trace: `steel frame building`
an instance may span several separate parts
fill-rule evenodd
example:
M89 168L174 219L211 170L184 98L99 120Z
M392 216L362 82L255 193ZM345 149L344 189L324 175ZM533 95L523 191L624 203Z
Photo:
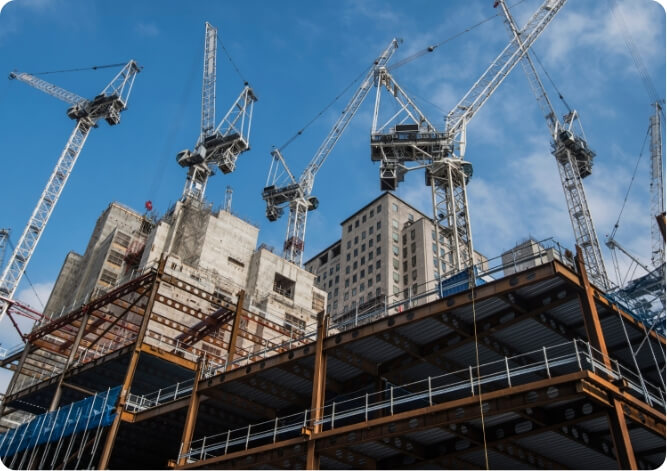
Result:
M590 285L579 253L574 265L554 260L436 300L409 300L401 313L373 318L351 325L329 325L328 315L321 314L316 331L291 332L243 309L243 293L235 304L217 300L219 308L209 313L188 313L190 323L181 327L192 339L221 330L220 345L232 353L229 365L210 365L204 352L149 336L151 322L167 322L156 307L171 300L159 293L161 284L187 289L187 283L164 272L164 264L97 300L32 332L22 353L8 359L22 375L15 374L3 404L3 417L15 410L43 414L46 409L59 410L94 393L122 384L111 425L50 440L10 455L6 454L9 433L0 438L0 455L10 468L24 468L42 454L59 468L72 468L88 460L101 469L190 468L354 468L486 468L526 468L656 468L665 460L665 340ZM13 388L17 380L57 361L56 374L27 387ZM276 332L282 340L269 343L248 327L252 321ZM255 336L256 347L243 352L229 348L239 336ZM116 341L106 352L98 347L113 334ZM100 354L81 359L81 345ZM192 296L209 297L210 293L192 291ZM132 333L123 338L116 328Z

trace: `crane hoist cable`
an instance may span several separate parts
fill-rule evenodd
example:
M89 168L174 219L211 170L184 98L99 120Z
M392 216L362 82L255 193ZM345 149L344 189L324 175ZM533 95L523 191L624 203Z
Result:
M294 141L298 136L302 135L305 130L318 119L332 106L354 85L363 77L367 74L369 70L373 65L366 68L343 89L339 94L320 111L312 118L291 137L282 145L277 149L281 151Z
M224 45L224 44L220 38L219 34L217 37L218 42L238 76L243 81L244 85L248 85L249 83L245 78L227 50Z
M83 67L67 69L63 69L51 71L47 71L34 73L30 73L30 75L43 75L59 73L73 72L89 70L93 70L104 69L108 68L121 67L125 65L125 63L116 63L114 64L110 64L98 66Z
M631 188L636 176L639 164L643 156L650 130L648 129L643 142L641 151L637 159L630 183L627 190L616 222L614 226L611 234L607 239L613 239L617 230L619 226L621 217L625 206L629 197L630 192Z
M554 89L558 94L559 98L566 108L569 114L573 111L565 99L559 88L557 86L551 76L546 69L540 59L535 52L531 49L529 52L536 61L542 70Z
M501 13L496 14L488 17L449 37L439 42L418 51L396 62L387 68L387 70L392 71L409 63L425 55L434 51L439 47L467 33L492 20L501 15ZM513 4L512 7L516 6L526 1L527 0L520 0Z

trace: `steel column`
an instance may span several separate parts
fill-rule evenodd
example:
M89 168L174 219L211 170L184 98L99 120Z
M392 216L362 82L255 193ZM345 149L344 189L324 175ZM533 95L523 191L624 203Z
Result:
M236 310L234 318L230 335L230 339L228 348L227 363L227 370L231 366L235 356L236 352L236 345L239 332L241 317L242 317L244 300L245 296L245 290L240 290L237 296L237 303Z
M321 432L322 425L316 423L322 418L325 399L326 373L326 362L327 358L325 350L323 349L324 339L327 334L329 322L329 316L321 311L318 316L318 327L317 338L315 346L315 359L311 406L311 416L309 430L310 433L307 447L306 468L310 470L319 469L319 454L315 449L316 441L312 439L314 434Z
M148 302L144 312L144 316L141 325L129 363L122 388L119 396L114 419L109 428L101 454L97 469L107 469L114 444L121 420L121 414L135 374L141 352L141 347L146 333L152 310L156 297L166 262L166 257L163 256L160 260L156 276L153 282Z
M55 392L48 411L51 412L57 409L62 395L62 388L66 372L73 361L78 349L79 345L87 326L89 318L89 313L87 310L83 317L75 339L72 345L72 349L63 367L63 370L59 377Z
M179 465L185 464L186 460L185 453L189 450L194 433L201 396L198 392L199 381L204 361L202 357L199 357L197 363L197 367L195 371L194 381L191 394L184 426L178 460Z

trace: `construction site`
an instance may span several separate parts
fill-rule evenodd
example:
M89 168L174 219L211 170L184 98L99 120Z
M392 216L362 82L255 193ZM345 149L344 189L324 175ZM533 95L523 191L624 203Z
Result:
M287 212L287 226L281 251L262 242L259 226L233 211L231 187L219 208L207 200L207 188L238 169L250 148L254 108L259 96L246 80L223 118L216 117L216 75L219 40L216 25L205 22L201 96L201 125L194 147L171 154L186 175L181 195L159 216L148 200L143 211L111 201L93 224L84 253L51 254L64 262L42 310L16 299L18 286L90 132L104 122L115 127L128 106L135 79L141 80L142 66L130 59L99 94L88 100L30 73L12 72L9 77L66 102L74 128L21 237L11 244L9 229L0 229L0 319L22 339L16 348L0 348L0 367L12 372L0 404L0 460L8 469L658 469L666 456L665 305L664 100L656 97L652 114L647 116L651 177L651 262L645 264L614 238L618 224L604 242L615 261L626 256L636 275L621 285L608 274L582 181L594 172L594 158L574 109L561 118L550 100L530 49L567 1L542 0L524 25L517 24L505 0L496 0L492 13L502 19L510 41L445 118L444 128L434 125L393 75L392 59L402 41L392 38L368 68L304 171L297 173L282 147L272 149L270 171L261 195L267 220L277 222ZM474 244L469 212L484 211L469 204L467 186L474 172L466 154L466 126L508 76L525 72L548 128L551 147L574 236L572 246L525 235L512 249L483 254ZM314 193L315 177L372 89L375 101L366 163L379 167L378 193L359 207L349 207L327 241L306 237L306 221L320 203ZM425 211L396 193L408 172L421 172L432 210ZM415 53L399 63L404 65L433 49Z

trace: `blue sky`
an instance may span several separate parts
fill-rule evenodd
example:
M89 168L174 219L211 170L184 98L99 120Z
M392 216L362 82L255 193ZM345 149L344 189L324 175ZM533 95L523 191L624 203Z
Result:
M121 124L112 128L104 123L93 130L27 270L45 303L67 251L83 252L98 215L114 200L140 210L149 198L161 214L181 195L186 172L175 161L176 152L192 147L199 133L204 21L219 27L219 36L259 98L255 108L250 151L240 157L235 173L211 178L206 197L217 205L223 201L227 184L234 188L233 210L261 227L260 241L281 248L287 219L270 224L264 216L265 205L260 195L268 173L271 145L281 146L365 69L394 36L404 40L394 57L395 61L447 39L497 13L490 0L394 1L187 2L165 1L14 0L0 12L0 71L38 72L122 62L134 58L142 67ZM651 104L607 1L581 0L568 2L534 46L534 50L570 105L579 111L589 144L597 153L593 175L584 181L590 206L600 239L610 232L616 220L648 127ZM529 235L539 239L552 237L573 248L571 228L554 158L550 154L548 132L522 70L518 66L469 125L467 158L476 168L468 189L473 237L477 250L494 257ZM0 226L10 228L16 242L74 125L65 115L67 105L22 83L0 80L0 142L3 148ZM454 106L507 43L507 34L499 16L391 73L437 126L444 127L443 116ZM368 144L373 100L371 93L317 177L313 194L320 199L320 208L309 215L305 257L311 256L340 237L339 222L379 194L378 166L370 161ZM623 17L661 97L665 95L665 15L662 6L650 0L619 0ZM649 151L647 145L616 239L646 262L649 257ZM347 94L283 151L294 173L301 173L349 98ZM45 75L43 78L85 97L93 97L113 78L114 70L103 70ZM220 49L218 55L217 118L221 117L241 90L242 82ZM430 192L416 171L399 188L398 195L430 215ZM521 25L540 2L525 0L513 10ZM40 309L40 305L24 280L17 296ZM3 346L13 344L5 335L11 328L5 319ZM603 246L608 272L613 272L608 251ZM558 111L565 111L549 88Z

